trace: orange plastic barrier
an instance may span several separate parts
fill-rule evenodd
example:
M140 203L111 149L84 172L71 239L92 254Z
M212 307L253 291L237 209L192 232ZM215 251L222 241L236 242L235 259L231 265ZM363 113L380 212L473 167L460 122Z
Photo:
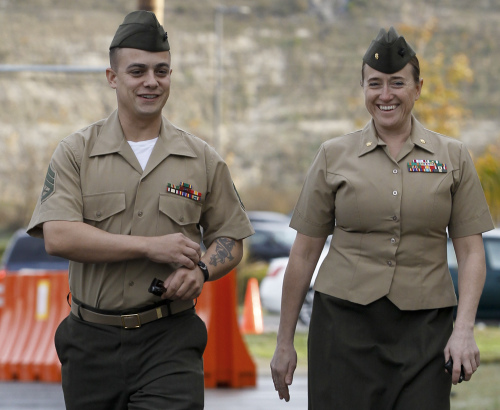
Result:
M5 302L5 287L4 278L6 274L4 270L0 270L0 318L2 317L2 313L4 308Z
M54 335L59 324L69 313L70 309L66 301L66 296L69 292L67 271L52 273L11 274L5 277L3 281L5 288L5 305L0 321L0 380L9 380L57 382L61 380L60 364L54 347ZM236 282L236 270L217 281L205 284L202 294L198 299L196 310L208 327L208 342L204 356L205 378L205 386L210 388L220 386L237 388L256 385L256 367L248 352L239 329L237 317Z
M230 387L235 388L256 386L256 367L248 351L239 328L237 317L236 273L234 269L226 276L214 282L207 282L204 286L202 293L197 302L196 309L199 316L205 321L208 331L208 341L204 356L205 387L209 388L220 387Z
M5 290L5 304L3 313L0 319L0 380L15 380L30 381L34 380L56 382L61 380L60 365L56 352L53 339L57 327L63 318L69 314L69 307L66 302L65 296L69 292L67 271L46 273L16 274L8 275L4 278Z

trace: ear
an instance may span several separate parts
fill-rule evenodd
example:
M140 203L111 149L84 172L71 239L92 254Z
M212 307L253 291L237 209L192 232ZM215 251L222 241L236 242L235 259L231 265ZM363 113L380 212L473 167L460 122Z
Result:
M116 89L116 79L117 75L115 71L111 68L107 68L106 71L106 77L109 84L111 88Z
M416 96L415 101L418 100L421 94L422 89L423 85L423 81L425 81L421 78L419 81L418 85L416 86L417 88L417 92Z

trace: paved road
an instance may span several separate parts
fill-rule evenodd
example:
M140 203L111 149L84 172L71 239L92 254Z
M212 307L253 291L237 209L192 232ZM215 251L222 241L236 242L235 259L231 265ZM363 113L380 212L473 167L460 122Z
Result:
M230 389L207 389L205 397L205 410L263 410L273 409L302 410L307 408L307 380L305 376L295 377L291 390L291 401L287 403L280 401L273 387L269 377L259 376L256 388ZM44 410L65 410L63 396L60 384L54 383L0 382L0 410L19 410L23 409Z

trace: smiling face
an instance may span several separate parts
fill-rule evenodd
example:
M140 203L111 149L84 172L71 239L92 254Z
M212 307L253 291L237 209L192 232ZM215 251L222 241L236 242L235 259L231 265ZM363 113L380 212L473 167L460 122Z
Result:
M125 117L130 121L150 120L161 117L161 111L169 97L171 76L171 59L169 51L155 52L150 52L142 50L129 48L122 48L117 50L112 60L112 68L108 68L106 72L108 82L112 88L116 90L119 116Z
M379 134L395 134L408 133L411 129L411 114L415 101L419 99L423 83L421 78L417 83L414 78L412 65L408 64L401 70L392 74L386 74L378 71L365 64L363 70L363 82L362 84L365 97L365 105L374 120L375 126Z

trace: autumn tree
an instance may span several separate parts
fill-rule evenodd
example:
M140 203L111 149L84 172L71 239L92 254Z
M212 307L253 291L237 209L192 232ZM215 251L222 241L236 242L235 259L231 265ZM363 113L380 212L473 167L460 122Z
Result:
M409 42L416 45L424 84L419 102L415 106L415 113L425 126L432 130L449 136L458 137L460 133L460 126L469 113L464 104L462 97L463 83L472 83L474 76L468 57L465 53L455 53L450 58L445 52L445 45L440 42L433 42L434 36L438 23L437 19L432 19L422 27L406 26L401 26L400 30L409 38L415 39ZM432 57L427 57L426 50L430 49L432 43Z
M500 137L496 143L489 145L482 156L478 157L475 161L475 165L487 200L489 205L491 214L496 225L500 224Z

